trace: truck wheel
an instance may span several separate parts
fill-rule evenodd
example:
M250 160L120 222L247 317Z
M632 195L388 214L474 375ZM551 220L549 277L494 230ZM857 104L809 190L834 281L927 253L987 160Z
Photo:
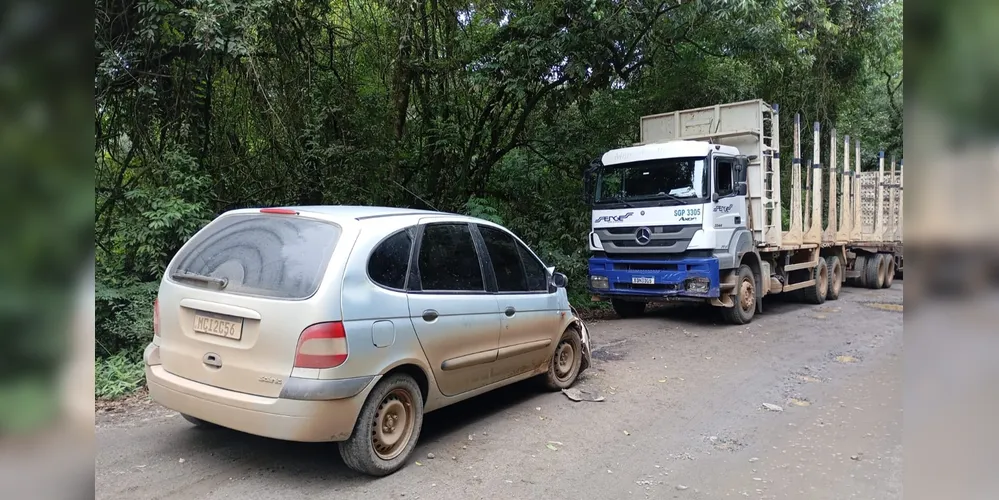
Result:
M869 255L866 261L863 273L864 279L864 285L866 288L879 289L883 287L884 269L884 262L880 254Z
M812 277L815 281L815 285L801 290L802 299L807 303L817 305L825 302L829 288L829 270L826 260L820 258L818 264L812 271Z
M752 269L746 265L741 265L738 271L735 290L733 296L734 305L730 308L724 308L723 313L727 322L737 325L741 325L749 323L755 315L757 295L756 292L756 281Z
M612 299L612 304L613 308L620 318L625 319L641 316L644 312L646 307L646 303L642 302L628 301L620 299Z
M838 300L842 288L843 278L843 266L839 257L834 255L826 258L827 267L829 271L829 282L826 300Z
M867 287L866 276L866 265L868 259L866 255L859 255L855 258L854 263L853 270L859 272L859 276L853 278L850 284L854 286L863 287Z
M883 281L883 288L891 288L894 281L896 275L895 264L894 256L890 254L883 254L883 258L885 262L885 278Z

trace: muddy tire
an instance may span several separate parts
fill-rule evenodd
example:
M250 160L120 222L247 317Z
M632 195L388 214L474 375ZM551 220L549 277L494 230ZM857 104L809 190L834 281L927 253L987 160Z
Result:
M546 388L553 391L561 390L573 386L580 372L582 361L582 343L579 332L574 327L569 327L565 331L557 344L544 379Z
M612 299L612 304L613 308L619 317L623 319L638 317L644 314L646 307L646 303L642 302L628 301L620 299Z
M882 254L885 261L885 277L882 284L883 288L891 288L892 285L896 276L895 260L893 255L889 254Z
M826 257L826 262L829 275L827 295L825 300L838 300L843 284L844 268L839 256L834 255Z
M868 255L864 268L864 287L872 289L879 289L883 287L884 270L885 264L881 254Z
M811 278L816 281L814 285L801 290L801 298L805 303L817 305L824 303L826 301L829 288L829 270L826 260L820 258L816 267L812 269Z
M370 393L361 410L351 436L339 444L340 455L349 469L372 476L384 476L394 473L405 465L417 443L423 422L423 401L420 388L412 377L402 373L392 375L380 381Z
M849 283L854 286L861 287L867 287L866 280L866 267L868 256L866 255L859 255L855 258L854 263L853 270L859 272L859 276L851 279Z
M187 421L192 424L197 428L206 429L218 428L218 425L186 414L181 413L180 415Z
M734 305L730 308L723 308L722 313L726 322L736 325L741 325L750 323L755 315L757 298L755 276L751 268L746 265L741 265L736 276L736 286L734 292L733 299Z

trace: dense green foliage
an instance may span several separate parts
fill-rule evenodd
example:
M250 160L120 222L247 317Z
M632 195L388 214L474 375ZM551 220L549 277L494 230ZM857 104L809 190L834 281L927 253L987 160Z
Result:
M133 352L150 334L151 305L157 280L169 258L194 231L220 212L238 207L289 204L370 204L419 207L467 213L506 224L569 277L574 299L579 299L586 268L587 207L581 202L581 169L604 150L634 142L640 115L758 97L861 137L871 158L880 146L901 153L901 0L563 0L431 1L339 0L320 2L301 0L102 0L96 8L96 225L99 353Z

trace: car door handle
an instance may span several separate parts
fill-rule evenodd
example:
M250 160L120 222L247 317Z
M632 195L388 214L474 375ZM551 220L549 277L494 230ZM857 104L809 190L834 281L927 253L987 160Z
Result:
M422 318L427 322L431 322L437 319L439 315L437 311L430 309L423 311Z
M507 307L505 311L505 315L509 317L513 317L516 312L515 308L511 307Z

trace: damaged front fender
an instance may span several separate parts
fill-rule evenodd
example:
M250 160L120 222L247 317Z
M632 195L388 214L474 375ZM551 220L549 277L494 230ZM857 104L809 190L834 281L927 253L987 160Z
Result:
M590 339L588 331L575 308L570 305L570 310L573 314L573 318L571 324L575 326L580 335L582 346L582 356L580 368L580 373L590 367L592 362L591 353Z

